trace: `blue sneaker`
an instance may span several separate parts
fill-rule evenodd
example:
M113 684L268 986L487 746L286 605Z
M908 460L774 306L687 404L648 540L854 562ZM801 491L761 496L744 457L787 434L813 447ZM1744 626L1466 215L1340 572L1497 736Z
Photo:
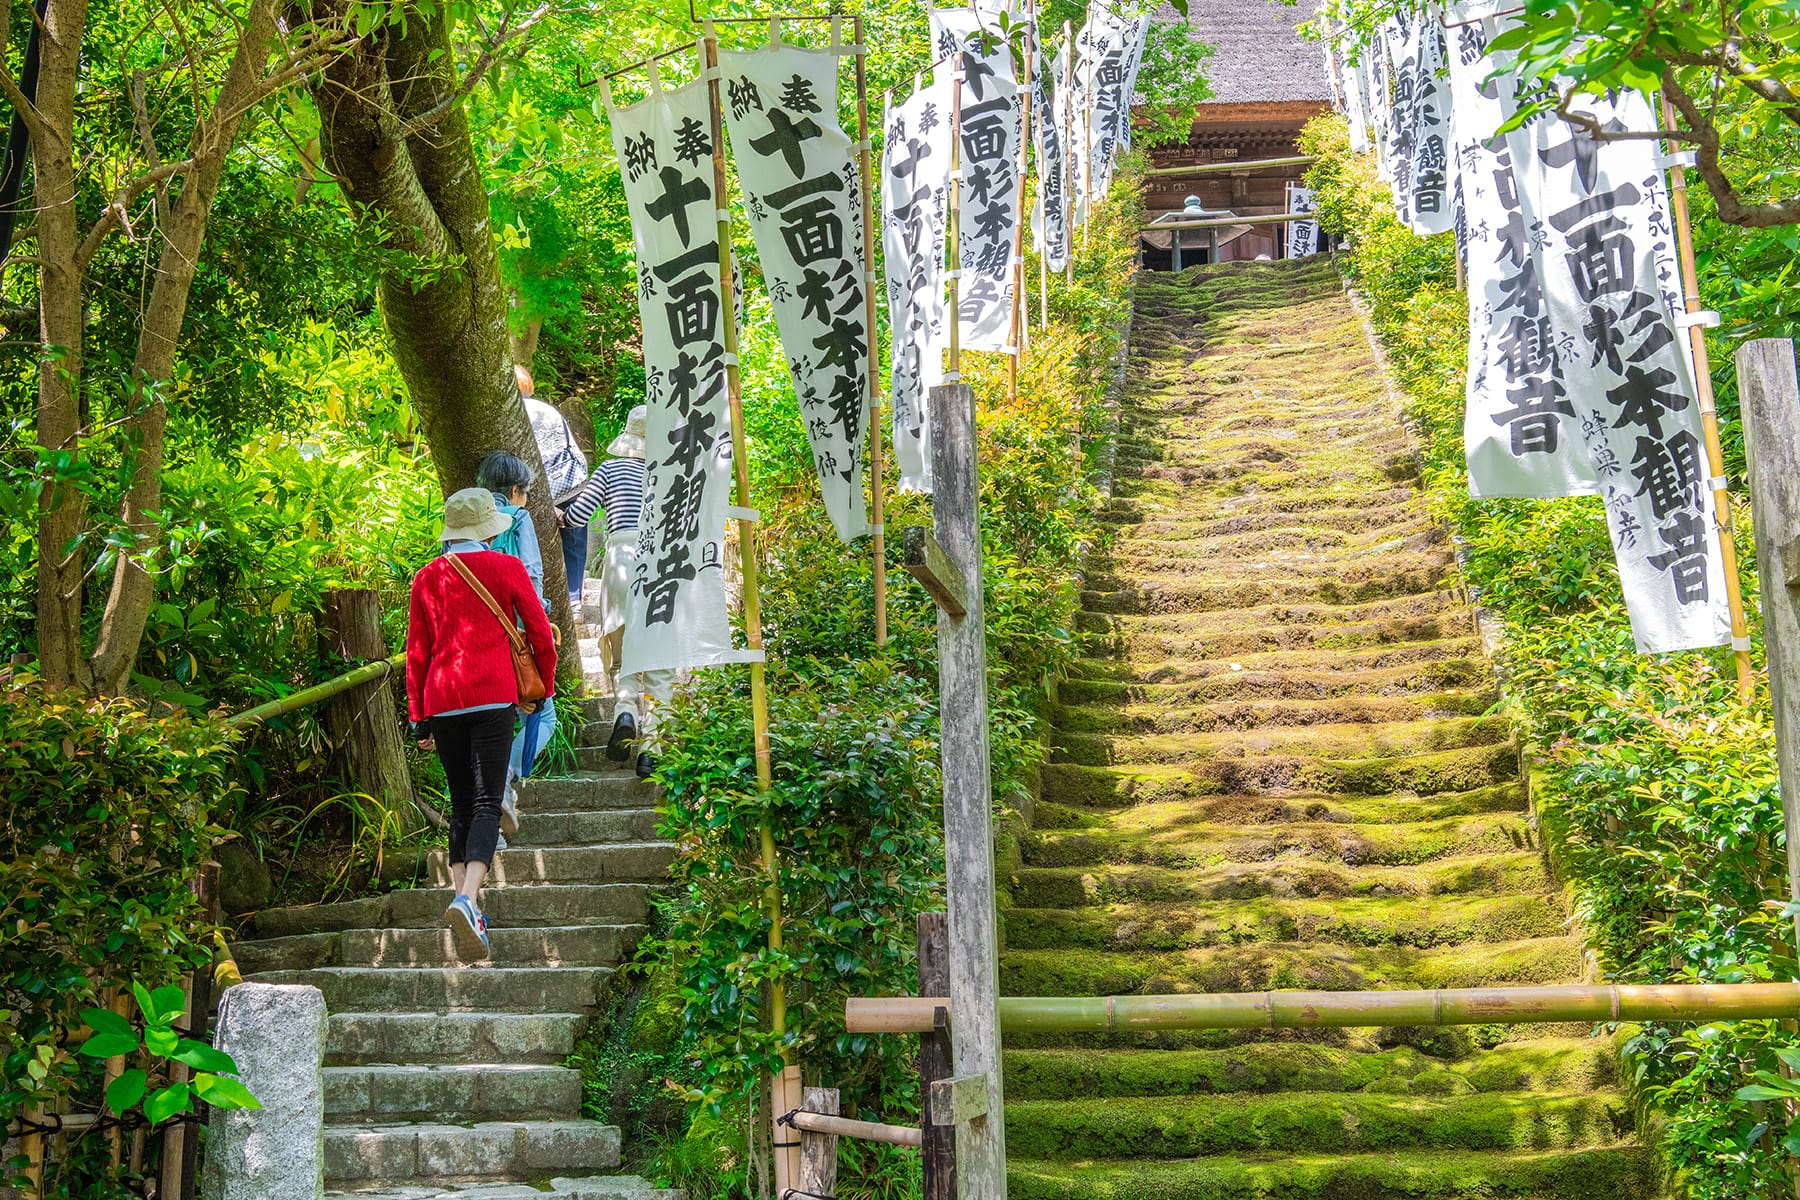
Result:
M446 911L446 923L452 933L457 958L465 962L481 961L489 958L490 948L486 919L469 897L458 894Z

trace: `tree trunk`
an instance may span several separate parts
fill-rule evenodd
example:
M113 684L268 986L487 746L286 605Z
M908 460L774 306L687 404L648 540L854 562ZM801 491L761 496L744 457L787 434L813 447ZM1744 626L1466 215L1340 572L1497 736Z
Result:
M333 63L314 82L325 162L344 189L359 220L380 228L390 256L380 284L381 307L394 355L426 435L445 494L473 484L476 467L486 452L501 448L517 455L542 473L542 464L513 378L506 295L499 273L485 186L457 86L446 4L429 10L407 4L404 22L386 23ZM579 663L554 510L544 488L536 488L528 502L543 553L545 584L563 639L563 662Z
M32 143L40 287L39 304L41 348L37 437L50 456L52 476L79 455L81 417L78 398L82 353L82 282L78 259L80 241L73 145L74 105L87 0L53 0L46 9L40 43L40 65L35 107L42 122ZM86 523L86 498L79 489L51 478L40 499L37 626L40 675L52 687L88 683L81 642L83 554L78 539Z
M378 799L398 818L409 832L421 827L406 762L399 716L389 684L384 680L354 688L333 699L324 709L324 724L345 782L354 790ZM389 655L382 636L378 593L371 589L347 589L325 593L319 625L328 671L385 659Z
M106 693L123 691L135 663L154 596L154 581L141 562L157 535L166 408L158 391L172 379L178 341L200 251L225 164L243 116L259 91L276 28L276 0L252 0L234 56L210 113L198 122L191 143L195 166L170 206L150 297L142 318L133 373L131 437L136 449L132 478L121 508L122 524L138 542L139 552L120 551L93 656L92 673L95 686Z

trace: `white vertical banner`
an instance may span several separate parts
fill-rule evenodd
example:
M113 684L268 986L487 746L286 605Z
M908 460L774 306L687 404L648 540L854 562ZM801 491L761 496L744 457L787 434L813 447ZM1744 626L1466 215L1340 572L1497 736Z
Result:
M1346 50L1341 57L1341 74L1344 84L1350 150L1356 153L1366 152L1370 147L1369 127L1367 71L1360 61L1353 61Z
M741 188L828 513L839 538L848 542L869 532L863 489L862 444L869 412L866 311L861 180L853 143L838 123L838 50L812 49L775 42L755 51L721 51L722 97Z
M1397 217L1417 234L1428 235L1449 231L1455 222L1449 192L1449 145L1450 99L1446 80L1444 30L1435 9L1406 13L1389 26L1388 52L1392 66L1393 113L1385 152L1392 166Z
M1067 178L1066 121L1069 103L1069 89L1061 84L1068 76L1070 46L1065 42L1048 68L1040 70L1034 84L1037 90L1036 105L1039 117L1036 121L1038 176L1041 198L1032 224L1039 252L1045 256L1047 268L1052 272L1061 272L1067 264L1071 243Z
M1292 258L1306 257L1317 253L1319 248L1319 226L1315 218L1295 221L1287 223L1287 257ZM1287 188L1287 212L1295 214L1310 214L1315 210L1312 189L1290 184Z
M1012 317L1016 279L1011 262L1015 229L1021 220L1018 170L1022 137L1022 97L1009 44L999 37L995 21L971 9L935 9L930 12L935 43L941 50L963 48L960 112L960 188L958 320L962 349L1011 353Z
M633 228L646 380L646 501L626 608L623 673L702 666L736 661L727 616L722 555L732 456L722 321L732 317L724 310L709 101L704 80L671 91L661 88L653 72L651 96L623 109L606 100Z
M1076 219L1085 223L1090 205L1106 194L1110 185L1115 155L1129 146L1130 109L1149 25L1149 14L1134 17L1114 12L1102 3L1077 37L1073 104L1078 115L1085 115L1085 135L1078 135L1081 175L1077 177Z
M882 228L892 344L891 365L892 440L900 477L896 485L901 492L928 493L932 490L928 390L943 381L943 356L949 333L944 291L951 150L950 131L954 73L950 64L942 64L934 80L888 111L885 119L882 167Z
M1569 346L1569 394L1602 498L1636 643L1640 652L1652 653L1722 645L1730 641L1731 627L1703 429L1693 374L1658 271L1674 257L1674 237L1665 179L1656 142L1643 138L1600 143L1566 120L1545 120L1537 138L1547 310L1558 340ZM1628 90L1609 97L1584 97L1576 106L1610 132L1651 132L1659 126L1644 96Z
M1391 27L1397 24L1397 17L1389 17L1360 52L1359 62L1365 71L1365 96L1371 142L1376 151L1378 176L1385 182L1392 183L1392 165L1386 153L1392 119L1392 98L1387 57L1387 44Z

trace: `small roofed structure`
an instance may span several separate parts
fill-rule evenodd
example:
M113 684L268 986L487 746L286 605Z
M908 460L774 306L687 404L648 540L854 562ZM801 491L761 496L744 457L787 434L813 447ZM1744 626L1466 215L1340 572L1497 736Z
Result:
M1316 16L1318 0L1287 4L1277 0L1189 0L1188 22L1196 37L1216 48L1204 67L1215 96L1198 107L1187 141L1150 150L1151 169L1172 172L1147 178L1145 199L1151 218L1181 210L1186 196L1198 195L1205 208L1245 216L1286 212L1288 185L1299 183L1304 166L1233 169L1228 165L1299 156L1298 136L1305 123L1329 108L1331 91L1321 46L1302 37L1297 27ZM1220 243L1220 260L1282 256L1285 225L1257 225ZM1162 266L1169 255L1167 233L1145 240L1145 265ZM1165 2L1153 18L1160 23L1179 22L1182 18Z

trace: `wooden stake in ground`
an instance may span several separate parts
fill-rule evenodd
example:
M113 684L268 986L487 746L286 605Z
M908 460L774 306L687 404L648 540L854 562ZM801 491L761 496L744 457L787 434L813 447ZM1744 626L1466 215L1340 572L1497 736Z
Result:
M742 585L742 608L747 646L753 653L750 663L755 763L759 791L765 793L773 786L762 628L760 618L759 576L741 394L729 210L717 37L709 20L701 42L708 92L721 279L721 311L739 526ZM799 1106L798 1071L783 1048L784 1070L771 1081L771 1129L775 1146L773 1157L777 1196L792 1185L799 1172L798 1142L790 1134L785 1137L773 1120ZM765 817L760 830L760 848L765 875L764 908L770 923L768 941L771 952L779 955L783 946L783 924L779 878L779 858L771 827ZM787 1032L785 987L779 977L770 984L770 1031L779 1036Z
M1704 331L1707 323L1717 324L1717 314L1706 314L1711 322L1703 321L1685 179L1685 167L1677 161L1669 172L1671 201L1693 363L1720 542L1721 562L1731 616L1732 644L1740 699L1747 703L1753 693L1754 683L1747 624L1738 571L1733 524ZM1667 128L1674 128L1675 112L1666 97L1662 103Z
M872 556L875 615L875 644L879 651L887 644L887 597L885 564L884 491L884 462L879 362L875 256L871 148L866 79L866 52L863 17L854 17L855 67L864 241L865 317L867 340L868 407L872 510Z
M940 912L919 913L916 928L920 997L948 999L950 987L947 914ZM926 1113L922 1122L923 1200L956 1200L955 1126L934 1124ZM927 1106L934 1083L954 1076L952 1045L947 1006L935 1009L934 1029L920 1034L919 1068L922 1103Z

